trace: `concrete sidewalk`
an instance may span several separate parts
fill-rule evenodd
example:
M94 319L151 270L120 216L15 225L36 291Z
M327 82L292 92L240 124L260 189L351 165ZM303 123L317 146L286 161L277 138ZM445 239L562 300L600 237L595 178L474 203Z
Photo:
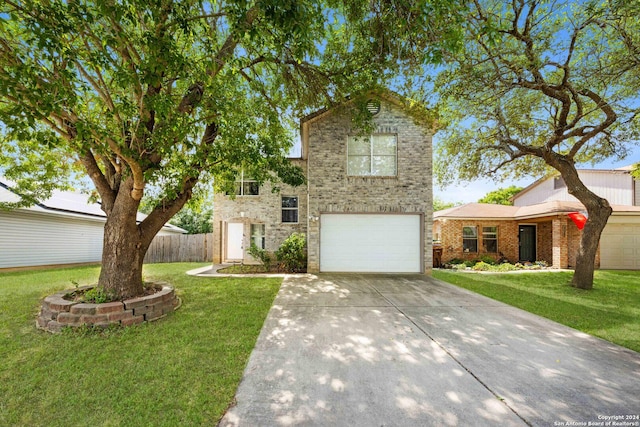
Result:
M345 426L515 426L606 425L607 421L630 422L622 425L640 425L640 394L640 354L484 297L424 276L326 274L286 277L253 351L236 396L236 406L229 409L219 426L275 426L284 425Z

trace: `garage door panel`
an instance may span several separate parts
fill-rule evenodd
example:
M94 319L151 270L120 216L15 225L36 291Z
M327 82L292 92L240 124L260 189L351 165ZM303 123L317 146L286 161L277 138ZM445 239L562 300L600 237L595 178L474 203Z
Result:
M321 216L320 259L320 271L330 272L421 272L421 260L420 215L347 214L326 214Z
M629 224L608 224L603 231L600 244L601 269L640 269L640 226Z

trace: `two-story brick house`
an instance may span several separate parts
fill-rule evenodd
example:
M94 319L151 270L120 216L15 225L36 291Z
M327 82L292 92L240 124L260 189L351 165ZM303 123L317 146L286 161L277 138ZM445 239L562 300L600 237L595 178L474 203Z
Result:
M348 101L339 107L317 111L301 120L301 158L291 160L303 168L307 179L306 185L294 188L283 185L279 193L273 193L268 185L260 188L249 180L238 182L238 194L234 200L224 194L216 194L214 200L214 263L253 261L246 251L252 242L273 252L292 231L307 234L308 272L396 272L429 273L432 263L432 143L433 123L425 119L427 115L407 106L402 98L387 91L367 94L367 108L373 115L373 133L362 136L352 121L354 100Z
M455 207L434 213L434 238L443 248L443 263L455 258L464 259L476 259L486 255L497 259L503 257L513 262L542 260L557 268L574 267L582 232L567 214L586 210L569 192L560 176L541 178L513 197L513 206L494 205L473 203ZM579 175L587 187L610 202L613 212L602 234L595 264L601 268L620 269L640 269L640 186L630 173L630 167L616 170L580 170Z

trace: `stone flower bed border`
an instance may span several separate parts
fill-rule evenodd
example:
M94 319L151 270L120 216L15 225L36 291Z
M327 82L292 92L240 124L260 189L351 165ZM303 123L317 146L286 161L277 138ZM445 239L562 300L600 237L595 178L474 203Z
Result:
M65 296L74 290L65 290L46 297L42 303L40 312L36 320L36 327L54 333L60 332L65 327L77 327L85 325L105 328L114 325L128 326L145 322L156 320L178 309L182 303L175 293L174 288L163 282L157 282L153 284L162 289L154 294L115 302L97 304L66 300ZM85 286L77 289L87 291L95 286Z

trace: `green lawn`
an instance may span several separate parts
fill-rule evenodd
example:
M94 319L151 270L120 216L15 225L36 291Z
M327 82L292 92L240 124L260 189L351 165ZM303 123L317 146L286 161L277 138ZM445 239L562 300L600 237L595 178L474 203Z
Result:
M520 308L636 351L640 351L640 271L595 271L594 289L587 291L568 286L573 273L567 272L500 274L479 274L438 270L434 270L433 276L439 279Z
M96 282L99 267L89 267L0 274L0 426L146 426L215 425L232 400L243 371L268 311L279 288L282 279L242 278L193 278L184 273L203 264L157 264L145 267L145 280L166 280L174 285L183 302L180 310L156 322L99 334L70 333L54 335L35 329L35 318L41 298L58 290Z

